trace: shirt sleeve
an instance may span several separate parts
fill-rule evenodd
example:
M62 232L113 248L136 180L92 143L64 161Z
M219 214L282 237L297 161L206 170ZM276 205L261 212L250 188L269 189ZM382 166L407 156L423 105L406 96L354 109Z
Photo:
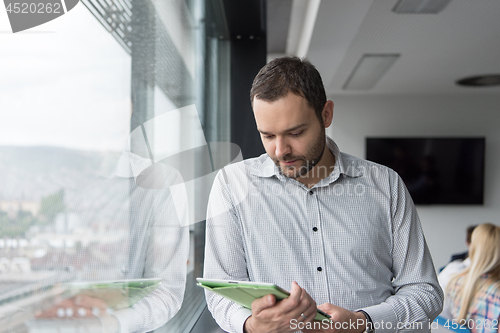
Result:
M146 205L151 212L148 224L138 223L133 232L139 236L133 239L138 253L132 260L141 262L130 263L132 267L137 266L133 271L138 276L129 276L133 278L161 278L161 284L152 292L130 307L117 311L114 315L120 320L120 333L139 332L149 332L167 323L180 309L183 299L185 289L187 265L189 250L189 240L188 213L187 206L174 203L172 193L168 188L159 190L149 190L147 195L137 197L138 205ZM137 228L147 228L143 238L139 229ZM135 218L143 218L141 213ZM176 192L176 196L184 194ZM186 201L187 197L180 201Z
M148 250L148 256L147 261L152 261L156 260L155 264L149 263L146 264L143 278L162 277L161 284L152 292L130 307L116 312L115 314L120 323L120 333L141 332L148 332L157 328L168 322L179 310L181 306L185 289L188 243L188 227L162 229L157 227L152 230L152 234L150 238L151 244Z
M410 195L401 178L395 172L390 179L391 197L392 241L392 263L394 295L390 296L383 303L362 309L370 315L377 333L382 332L412 332L417 331L430 332L429 322L433 320L441 312L443 304L443 293L437 279L432 259L425 240L418 215Z
M206 231L206 240L204 274L204 278L245 281L249 281L246 265L245 255L238 214L227 183L227 175L223 168L218 174L214 182L211 192L208 205ZM216 321L221 328L228 332L243 333L243 326L246 320L251 314L251 310L242 307L229 300L210 291L205 291L208 308Z

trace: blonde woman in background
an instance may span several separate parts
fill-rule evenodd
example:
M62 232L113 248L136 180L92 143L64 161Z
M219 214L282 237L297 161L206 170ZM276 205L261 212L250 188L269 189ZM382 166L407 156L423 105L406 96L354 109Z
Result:
M472 235L470 250L471 265L451 279L446 290L446 305L442 315L455 319L457 324L469 328L472 333L481 333L498 332L500 311L500 227L486 223L477 226Z

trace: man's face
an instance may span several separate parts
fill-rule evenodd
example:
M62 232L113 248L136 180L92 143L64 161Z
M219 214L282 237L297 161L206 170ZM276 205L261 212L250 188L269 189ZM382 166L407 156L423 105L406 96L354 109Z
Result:
M324 152L326 140L324 129L316 115L314 109L310 106L305 98L289 92L284 98L271 102L254 98L253 105L254 113L258 129L266 152L279 168L284 176L292 178L303 176L319 162Z

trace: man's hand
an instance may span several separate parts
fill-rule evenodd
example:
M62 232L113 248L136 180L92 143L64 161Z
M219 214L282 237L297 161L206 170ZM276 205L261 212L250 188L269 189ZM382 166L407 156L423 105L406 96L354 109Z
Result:
M244 333L275 333L290 332L294 331L291 327L291 320L295 319L297 322L312 322L316 314L316 303L304 289L299 286L296 282L292 282L290 296L286 299L276 302L274 295L267 295L252 302L252 315L244 322Z
M84 322L88 331L103 331L107 333L118 333L120 330L120 324L118 320L115 316L111 315L108 306L103 300L85 295L80 294L68 299L59 300L51 308L44 311L40 311L35 314L35 318L40 319L59 319L64 320L67 325L72 325L76 328L82 325L78 320L85 319L96 319L93 321Z
M325 312L331 316L331 321L332 321L329 325L329 329L323 330L311 330L303 329L302 331L305 333L361 333L365 331L367 323L366 319L363 313L350 311L348 310L329 303L325 303L317 307L321 310Z
M98 316L107 314L108 306L103 300L85 295L76 295L74 297L60 301L50 308L36 314L37 318L64 318L70 317L77 318Z

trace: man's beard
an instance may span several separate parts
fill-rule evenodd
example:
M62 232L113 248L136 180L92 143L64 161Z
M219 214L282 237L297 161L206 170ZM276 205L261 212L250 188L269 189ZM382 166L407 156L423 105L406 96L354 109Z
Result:
M323 155L326 142L326 136L324 133L320 133L317 139L313 145L309 149L310 153L306 155L300 156L286 155L282 158L278 159L277 158L273 158L274 163L277 165L281 173L285 176L289 178L297 178L306 174L315 166L319 163ZM301 165L298 167L294 165L288 166L283 166L279 163L288 161L302 161Z

